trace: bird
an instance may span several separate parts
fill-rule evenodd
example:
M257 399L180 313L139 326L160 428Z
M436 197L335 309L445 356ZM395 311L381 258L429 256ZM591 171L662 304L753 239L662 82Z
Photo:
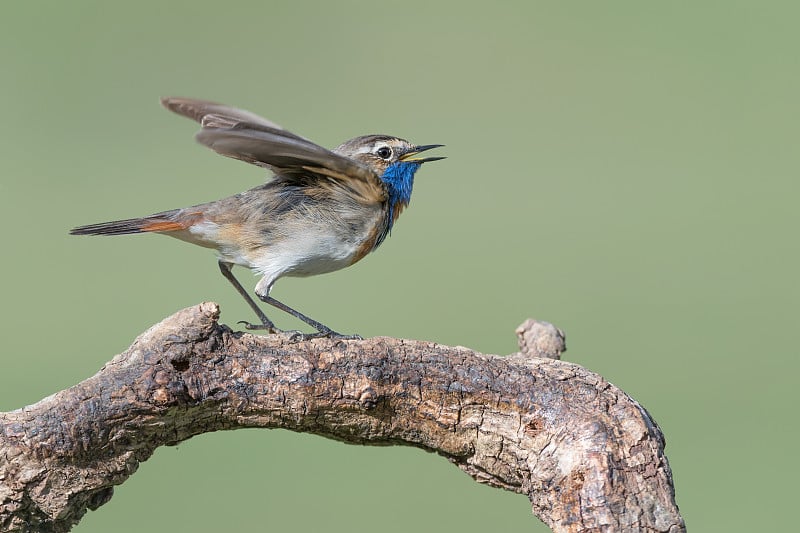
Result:
M349 140L330 150L287 130L275 123L251 112L211 101L178 97L164 97L160 103L168 110L198 122L201 128L195 137L198 142L222 155L256 165L272 172L272 177L263 184L226 198L188 207L159 212L148 216L77 226L69 232L73 235L119 235L145 233L162 234L216 251L219 269L257 316L260 323L240 322L247 330L265 330L272 334L289 333L304 339L317 337L361 338L357 335L343 335L270 296L273 285L281 276L304 277L336 271L358 262L381 245L410 201L416 172L423 163L444 159L437 156L420 156L423 152L443 146L439 144L416 145L402 138L381 134L362 135ZM315 329L314 334L280 330L267 316L233 274L234 265L245 266L261 276L253 291L259 300L293 316Z

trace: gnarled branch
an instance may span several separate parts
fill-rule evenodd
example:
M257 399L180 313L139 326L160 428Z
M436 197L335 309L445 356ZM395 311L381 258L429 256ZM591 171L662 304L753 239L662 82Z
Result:
M563 335L550 325L528 321L518 331L522 353L501 357L426 342L378 337L361 341L321 339L293 343L289 336L239 334L217 323L219 308L212 302L179 311L142 334L127 351L115 357L93 377L20 410L0 414L0 530L66 532L90 509L95 509L112 498L113 486L123 483L158 446L172 445L204 432L243 427L281 428L322 435L353 444L391 444L417 446L444 456L479 482L528 495L535 514L556 531L685 531L677 508L661 430L637 402L597 375L577 365L550 358L563 352Z

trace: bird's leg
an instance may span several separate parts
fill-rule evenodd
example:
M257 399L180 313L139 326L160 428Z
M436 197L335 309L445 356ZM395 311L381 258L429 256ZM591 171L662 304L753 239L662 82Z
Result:
M268 295L258 295L259 299L295 317L318 330L317 334L303 334L304 339L320 337L325 337L345 339L363 339L358 335L344 335L336 332L324 325L318 322L275 299Z
M274 324L264 313L234 276L232 272L233 264L219 260L219 268L223 275L236 289L245 300L263 324L253 324L243 321L239 321L249 330L266 330L272 333L291 333L293 339L302 340L318 337L325 337L349 339L362 339L357 335L343 335L336 332L316 321L291 308L269 296L258 296L261 300L305 322L319 331L314 334L307 334L297 331L288 332L277 328Z
M251 330L267 330L271 332L276 332L280 331L275 326L273 322L267 317L242 286L235 277L232 272L232 264L227 262L219 261L219 267L222 274L236 289L245 300L261 321L263 324L253 324L242 321L238 322L244 324L245 328Z

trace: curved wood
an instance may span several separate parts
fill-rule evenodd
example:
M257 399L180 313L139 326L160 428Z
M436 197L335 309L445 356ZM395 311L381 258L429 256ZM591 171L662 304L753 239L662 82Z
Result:
M175 444L200 433L243 427L281 428L322 435L353 444L415 446L441 454L479 482L529 495L534 513L556 532L603 531L685 531L677 508L662 433L642 406L603 378L575 364L541 356L558 356L563 350L563 333L546 323L526 322L518 331L524 352L502 357L426 342L388 338L357 340L316 339L299 343L284 335L259 336L235 332L217 322L219 310L215 303L205 303L176 313L139 336L129 349L113 359L91 378L22 409L0 414L0 503L0 530L66 532L90 509L95 509L112 498L113 486L123 483L158 446Z

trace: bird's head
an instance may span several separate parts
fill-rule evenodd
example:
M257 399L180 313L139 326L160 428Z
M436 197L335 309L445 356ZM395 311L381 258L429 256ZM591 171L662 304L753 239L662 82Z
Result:
M406 206L410 200L413 184L414 175L422 163L444 159L444 157L419 157L420 153L443 145L435 144L418 146L400 138L384 135L368 135L349 140L333 150L335 152L358 161L372 169L379 176L386 186L389 193L389 202L391 206Z

